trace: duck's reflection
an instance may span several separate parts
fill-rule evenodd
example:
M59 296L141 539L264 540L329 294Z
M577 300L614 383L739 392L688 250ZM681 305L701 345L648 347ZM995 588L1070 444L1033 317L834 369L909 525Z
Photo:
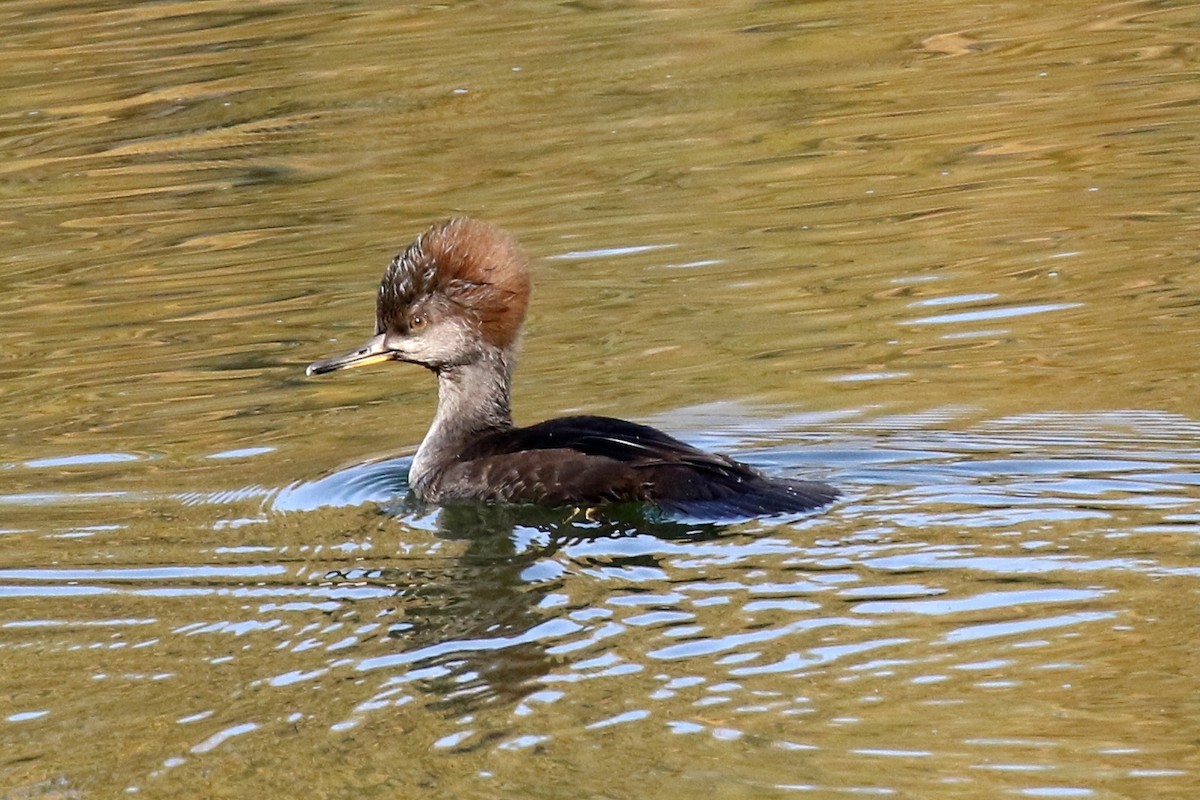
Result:
M355 570L333 571L325 576L331 584L389 588L387 601L376 595L354 602L355 618L391 618L385 645L358 663L359 670L393 672L382 684L387 694L402 685L420 690L426 705L453 714L468 713L486 703L515 703L542 686L540 679L552 671L592 623L574 618L577 611L564 587L574 574L585 571L658 570L665 551L651 543L673 540L709 540L722 534L721 526L655 518L636 506L595 510L476 505L443 508L436 515L436 536L466 545L452 561L439 560L436 566L372 568L360 563ZM385 507L384 513L399 520L412 519L428 511L410 498Z

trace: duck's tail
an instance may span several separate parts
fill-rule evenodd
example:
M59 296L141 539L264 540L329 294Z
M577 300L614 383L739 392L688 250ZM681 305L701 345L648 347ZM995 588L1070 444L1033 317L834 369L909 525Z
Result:
M833 487L822 482L777 478L754 473L749 475L729 475L726 480L714 480L711 476L688 487L691 491L673 492L672 496L656 498L655 503L665 511L700 518L754 517L768 515L806 512L828 504L841 494Z

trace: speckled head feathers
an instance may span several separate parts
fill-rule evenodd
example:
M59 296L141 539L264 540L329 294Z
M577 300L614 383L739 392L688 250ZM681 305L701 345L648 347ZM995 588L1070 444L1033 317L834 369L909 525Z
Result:
M483 339L497 347L507 349L514 344L525 316L531 287L525 254L512 236L494 225L460 216L432 226L391 262L382 279L377 300L376 333L406 328L408 319L425 303L448 307L453 313L464 315L474 323Z

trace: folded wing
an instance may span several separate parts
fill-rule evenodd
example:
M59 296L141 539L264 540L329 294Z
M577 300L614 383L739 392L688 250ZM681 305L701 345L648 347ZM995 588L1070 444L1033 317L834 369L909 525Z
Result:
M708 518L746 516L805 511L831 502L838 494L832 487L818 482L773 478L725 456L704 452L651 427L608 417L578 416L551 420L524 428L495 432L479 439L463 452L444 478L447 488L478 486L501 487L495 496L480 499L556 505L596 504L614 502L650 502L669 512Z

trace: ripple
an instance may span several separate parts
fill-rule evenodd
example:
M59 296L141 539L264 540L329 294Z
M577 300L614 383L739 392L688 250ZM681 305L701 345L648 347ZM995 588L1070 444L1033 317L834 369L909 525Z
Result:
M407 476L411 458L403 458L370 462L350 467L313 481L295 483L278 491L269 502L272 510L282 512L311 511L324 507L339 507L360 505L367 502L384 503L404 494L407 490Z
M903 320L898 324L907 325L917 325L924 324L935 325L967 323L1019 317L1081 307L1083 303L1067 302L1065 303L1048 303L994 308L925 317L911 320Z
M259 725L255 723L244 723L231 726L210 736L203 741L192 747L190 751L194 754L201 754L208 753L220 746L230 739L247 734L258 729Z
M32 459L24 462L24 466L33 469L125 463L142 460L142 456L129 453L89 453L49 458Z

